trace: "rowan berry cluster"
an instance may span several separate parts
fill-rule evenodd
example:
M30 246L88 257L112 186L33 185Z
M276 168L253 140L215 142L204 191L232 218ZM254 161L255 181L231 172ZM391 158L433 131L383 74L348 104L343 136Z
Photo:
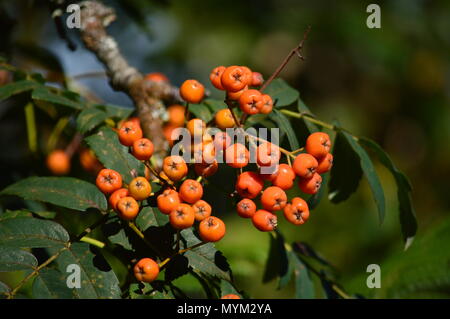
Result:
M222 156L230 167L237 169L237 178L232 196L237 198L236 211L239 216L251 219L254 226L261 231L271 231L277 227L277 211L283 211L286 219L294 225L302 225L309 219L309 210L307 202L298 196L289 201L285 191L293 187L297 176L299 189L306 194L316 194L320 187L322 179L320 175L330 170L333 158L330 152L331 142L327 133L315 132L307 138L305 148L288 152L272 142L244 133L242 127L237 121L233 109L239 107L241 113L248 116L259 113L267 114L272 111L273 103L271 96L262 93L256 88L263 84L261 73L253 72L245 66L220 67L214 68L209 77L215 87L226 92L225 103L227 107L216 112L213 123L208 124L198 118L187 120L189 106L194 107L205 98L205 87L196 80L187 80L180 86L180 96L186 101L186 105L172 105L167 108L168 120L163 132L173 148L179 142L172 133L175 128L185 127L190 137L181 149L182 154L171 153L163 159L162 167L159 171L151 163L154 147L152 141L144 137L138 118L131 118L122 122L116 131L121 144L128 147L131 154L146 165L146 175L135 177L127 186L123 183L121 175L116 171L104 168L98 173L96 184L102 192L109 195L109 204L123 220L132 221L137 217L144 201L153 197L159 210L164 214L168 215L171 226L178 231L195 226L203 242L217 242L225 236L226 230L225 223L219 218L211 215L213 211L210 204L203 199L203 184L207 178L216 173L219 167L218 156ZM160 265L150 258L144 258L135 265L134 271L137 279L146 282L151 282L158 276ZM235 128L245 135L244 142L237 142L227 133L230 128ZM256 169L244 171L254 154ZM163 187L157 192L153 193L150 181L158 183ZM168 81L161 74L151 76L153 81ZM190 178L190 167L198 177ZM287 163L283 163L283 154L286 158Z

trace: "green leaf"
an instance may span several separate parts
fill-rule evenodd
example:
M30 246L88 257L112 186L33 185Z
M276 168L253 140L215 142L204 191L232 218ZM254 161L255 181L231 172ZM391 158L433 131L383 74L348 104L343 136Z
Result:
M41 85L33 90L32 94L32 98L35 100L50 102L51 103L66 106L75 109L80 110L84 108L84 106L82 103L74 101L61 95L56 94L50 91L49 87L43 86Z
M240 296L242 299L242 296L235 288L232 283L226 280L221 280L220 287L221 295L222 297L229 294L234 294Z
M34 299L70 299L74 298L75 293L76 289L72 289L68 288L66 281L69 273L62 273L55 269L44 268L40 271L38 275L33 282L32 290L32 294Z
M86 140L90 147L94 152L101 163L107 168L112 169L120 173L124 181L128 184L134 178L133 173L135 173L139 176L145 176L145 168L143 163L138 160L132 155L129 153L128 148L120 144L117 134L109 128L103 128L97 133L86 138Z
M298 299L313 299L315 296L314 284L310 277L308 269L298 256L294 252L290 251L289 254L289 260L292 265L295 278L295 297Z
M285 245L284 237L277 231L270 235L270 247L268 256L263 277L263 282L265 283L270 281L276 278L279 278L279 289L283 288L289 281L293 269L290 269L286 250Z
M117 299L121 297L121 293L118 280L115 274L102 255L93 247L85 243L73 243L69 249L63 251L56 260L59 271L64 274L67 274L67 267L72 264L80 266L81 288L72 290L76 297L82 299ZM55 249L49 249L51 256L57 252Z
M14 95L31 90L40 85L37 82L28 80L20 80L22 81L13 82L0 87L0 101L4 100L8 98L13 95Z
M278 107L290 105L296 101L299 97L299 92L290 86L281 78L278 78L273 80L265 90L264 93L269 94L272 98L274 102L276 107Z
M169 222L169 220L168 215L166 215L162 213L156 208L148 207L144 207L139 213L139 214L136 219L136 224L142 231L146 231L150 226L153 226L158 227L163 226Z
M26 251L20 249L8 247L0 247L0 272L5 272L23 270L28 270L32 269L38 265L37 259L30 253Z
M313 117L315 117L314 116L310 110L300 98L299 97L297 107L300 114L307 114ZM312 123L311 122L304 119L304 117L302 117L302 120L303 122L310 134L315 132L319 131L319 129L316 124Z
M211 112L208 107L204 104L189 104L189 112L193 114L197 118L203 119L202 120L207 123L208 122L213 118Z
M227 108L227 106L224 101L211 99L207 99L202 102L210 109L210 110L212 113L216 113L218 111L222 109Z
M274 109L270 114L269 117L278 124L278 126L282 132L284 132L287 136L290 146L292 150L295 150L299 148L299 143L293 128L288 118L278 110Z
M384 219L385 213L385 199L383 190L377 174L373 165L372 161L367 153L350 134L344 132L342 133L351 146L358 155L360 159L361 167L367 179L373 195L375 202L377 206L380 223L382 223Z
M60 225L52 221L30 218L24 217L26 218L20 218L8 219L0 221L0 246L5 246L13 248L37 248L56 247L60 248L66 244L69 240L69 236L65 229Z
M391 173L396 181L397 189L397 194L399 203L400 219L401 228L406 249L410 246L416 234L418 228L415 210L413 206L411 195L412 188L406 177L394 164L387 153L374 141L364 137L360 137L359 142L360 144L367 147L376 153L380 161Z
M338 132L334 143L333 156L333 166L330 173L329 190L329 199L334 203L338 203L347 199L357 188L362 176L362 171L359 157L346 138L341 132Z
M114 244L122 246L124 249L129 250L133 250L133 248L131 244L128 236L126 232L123 224L116 220L112 220L103 225L103 232L106 237L108 237L109 241Z
M21 197L25 199L34 200L50 203L55 205L80 211L84 211L88 208L96 208L102 211L106 210L107 204L105 196L99 191L95 185L79 179L68 177L29 177L9 186L0 192L0 195L13 195Z
M108 116L106 112L100 109L93 107L85 109L78 115L77 120L77 128L80 133L84 134L88 132L96 127L102 123Z
M209 243L186 252L184 255L189 261L189 267L202 273L208 275L219 278L220 279L231 280L231 271L228 263L220 251L216 250L213 243ZM201 242L190 229L181 230L181 235L185 242L187 247L190 247Z
M130 107L126 107L109 104L97 104L93 106L106 112L107 116L112 118L123 119L129 117L134 110L134 109Z
M22 210L18 210L14 211L7 211L1 214L0 215L0 222L4 220L12 218L25 217L32 217L32 213L28 211Z

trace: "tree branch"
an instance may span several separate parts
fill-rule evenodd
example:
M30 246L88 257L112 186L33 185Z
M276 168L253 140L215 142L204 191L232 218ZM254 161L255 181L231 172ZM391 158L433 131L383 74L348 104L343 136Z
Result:
M93 52L104 65L106 69L106 73L113 89L125 92L133 101L137 110L145 136L151 139L155 148L155 155L160 158L164 157L168 145L162 133L162 116L165 110L163 101L172 102L180 100L178 89L167 83L161 82L147 81L139 71L130 65L122 55L119 50L117 42L110 36L106 33L106 27L116 19L114 10L96 1L83 1L81 4L81 38L86 48Z

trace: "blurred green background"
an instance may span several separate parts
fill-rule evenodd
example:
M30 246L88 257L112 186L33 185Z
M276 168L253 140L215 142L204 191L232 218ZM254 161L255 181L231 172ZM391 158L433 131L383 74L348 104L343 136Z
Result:
M187 78L196 78L206 85L214 95L219 94L208 81L209 70L218 65L246 65L268 78L290 50L300 41L308 25L312 28L304 50L305 61L294 58L280 76L299 91L303 100L318 117L329 122L338 119L342 125L357 135L369 136L386 149L400 169L411 179L419 226L416 240L408 251L404 253L399 224L395 184L389 172L376 162L387 200L387 211L385 223L379 226L375 206L367 182L363 179L357 192L347 201L338 205L332 204L325 198L313 212L307 224L297 228L282 221L280 227L288 242L297 241L307 242L336 268L336 280L351 294L359 293L367 297L450 297L450 267L448 253L450 226L449 221L450 206L448 181L450 176L450 43L450 2L417 0L377 1L381 8L381 29L369 29L366 25L368 1L277 1L273 0L235 1L169 1L119 0L105 2L116 9L118 18L107 30L116 38L125 57L142 72L164 72L176 86ZM78 46L74 52L69 49L66 42L58 36L46 1L0 1L1 54L13 64L25 69L42 72L49 81L59 81L64 77L104 70L93 55L82 46L76 30L68 30L68 37ZM269 236L254 229L249 221L239 218L228 203L213 213L224 217L228 231L224 240L217 244L230 263L238 286L254 298L292 298L293 286L278 291L276 281L263 284L262 279L268 252ZM43 161L29 156L27 145L24 115L13 107L15 103L9 102L0 105L0 145L1 189L19 178L32 174L46 175ZM115 104L132 105L125 95L111 90L105 77L83 78L80 82L102 99ZM366 266L373 263L382 265L382 289L368 289L366 285ZM178 284L194 294L199 287L186 276L178 279ZM43 128L51 122L42 115L41 123Z

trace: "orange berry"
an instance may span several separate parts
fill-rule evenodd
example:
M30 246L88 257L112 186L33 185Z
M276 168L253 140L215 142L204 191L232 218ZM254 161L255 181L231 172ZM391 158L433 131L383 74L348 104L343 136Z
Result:
M190 79L191 80L187 80L181 85L180 90L180 94L183 99L184 100L189 103L198 103L202 100L204 96L205 90L204 86L196 80Z
M158 82L169 82L169 80L163 73L157 72L153 72L146 75L144 79L144 80Z
M224 130L227 128L231 128L235 126L235 122L233 116L231 112L228 108L224 108L226 109L222 109L216 113L215 118L215 122L218 128Z
M236 92L241 90L248 84L248 80L246 72L242 67L236 66L230 66L225 69L222 74L221 79L221 83L223 87L226 91L232 92Z
M286 219L286 220L295 225L301 225L305 223L309 217L309 209L306 201L299 197L292 198L292 202L287 204L284 209L284 215Z
M251 69L246 66L241 66L241 67L244 71L245 80L247 84L247 85L251 85L253 80L253 75Z
M153 143L148 139L146 138L142 138L133 142L132 153L137 159L142 160L147 160L153 155L154 147Z
M194 210L195 216L195 220L197 221L201 221L210 216L211 214L212 209L211 207L206 201L202 200L198 200L198 201L194 203L192 207Z
M241 197L253 199L253 198L257 197L263 188L264 184L263 180L260 177L258 173L248 171L243 173L239 175L235 186L236 190Z
M207 177L214 175L217 171L218 169L218 165L217 161L215 161L211 163L195 163L194 166L195 173L200 176Z
M164 172L170 180L174 181L178 181L185 177L188 171L188 169L186 163L182 157L181 156L173 155L174 156L169 156L165 158L164 157L163 166L163 170Z
M225 66L219 66L215 68L214 68L210 74L209 78L214 87L215 87L220 90L224 90L224 88L222 85L221 81L221 77L226 68Z
M128 188L129 190L130 196L137 200L143 200L147 199L150 195L152 190L152 188L148 180L144 177L135 177L130 183Z
M188 203L192 204L196 202L202 198L203 194L203 188L201 184L195 180L190 179L186 179L182 184L179 190L179 193L180 199Z
M236 92L227 91L227 92L226 96L228 100L238 101L242 94L242 93L248 90L248 86L245 86L243 89Z
M153 281L158 277L160 269L159 270L159 266L153 259L147 258L143 258L135 265L133 271L134 269L135 278L139 281L149 283Z
M305 193L308 194L313 194L317 193L321 186L322 181L322 177L317 173L315 173L311 178L307 179L300 179L298 184L300 189Z
M103 168L102 164L99 161L92 150L85 148L80 151L79 158L80 163L83 168L84 169L89 172L96 173Z
M172 189L168 188L169 189L164 190L164 192L157 197L157 206L160 211L164 214L171 214L169 213L178 207L178 206L181 202L178 192Z
M257 161L258 165L263 166L274 166L278 164L281 156L281 154L280 150L278 146L274 144L269 142L267 142L260 144L257 148L256 153Z
M248 164L249 158L249 153L247 149L244 145L239 143L236 143L226 148L225 153L225 160L228 165L235 168L240 168L244 167Z
M184 203L180 203L174 210L170 212L169 217L170 224L175 228L178 229L183 229L191 227L194 223L195 219L195 213L193 209L190 205Z
M192 149L194 157L194 162L197 163L213 163L215 160L215 147L213 143L211 142L201 142L193 145Z
M62 150L54 150L47 156L46 163L48 169L55 175L64 175L69 173L71 166L70 159L68 155Z
M277 225L277 216L270 212L265 210L260 209L253 215L252 220L253 225L259 230L264 232L269 231L276 229Z
M272 112L273 106L273 101L271 97L267 94L263 94L262 97L263 104L260 110L260 113L264 114L268 114Z
M132 220L138 215L139 211L139 205L133 197L127 196L122 198L118 201L116 206L119 217L125 220Z
M311 155L307 153L302 153L297 156L294 161L293 165L293 169L294 171L299 177L307 179L312 177L316 171L318 164L317 160Z
M276 186L271 186L266 189L263 192L261 196L261 203L264 209L270 211L277 211L282 209L286 206L287 200L287 196L285 192L280 188Z
M242 94L239 99L239 106L242 111L247 114L251 115L259 113L261 109L263 106L263 101L262 94L257 90L253 89L249 89L242 93Z
M187 124L186 127L191 135L192 137L197 136L202 136L204 133L206 129L206 123L202 120L197 118L193 118L195 119L191 119Z
M129 196L129 192L128 189L124 188L120 188L120 189L115 190L110 196L108 201L110 205L110 207L114 209L115 210L117 210L117 204L120 199L125 197Z
M108 194L112 193L116 190L122 187L122 179L121 175L117 172L111 169L102 169L98 174L96 180L96 184L97 186L103 193Z
M172 133L173 135L174 130L178 128L179 127L171 124L165 124L163 127L163 134L165 138L169 143L169 146L173 146L175 139L172 138Z
M289 165L282 163L284 164L280 164L278 169L271 181L274 186L277 186L284 190L287 190L293 187L294 180L296 176L294 171Z
M331 153L327 153L323 158L318 160L318 166L316 170L316 171L318 174L322 174L327 172L331 170L333 163L333 156Z
M262 74L258 72L252 72L252 81L251 85L254 86L261 86L263 84L264 80Z
M237 211L238 215L244 218L252 218L253 216L256 212L256 205L251 199L245 198L238 202L237 207Z
M306 152L319 159L322 158L328 154L330 150L331 146L331 142L329 137L328 134L321 132L315 132L308 136L305 147L306 151Z
M211 216L202 220L199 225L199 234L201 238L204 242L216 242L222 239L226 232L226 227L224 222L220 219L216 217Z
M128 121L123 123L119 130L118 136L121 144L127 146L132 146L134 142L135 141L142 138L143 135L141 127L134 122L130 121Z
M181 105L176 104L168 107L167 110L169 117L168 123L175 126L180 127L184 125L185 119L185 107Z

